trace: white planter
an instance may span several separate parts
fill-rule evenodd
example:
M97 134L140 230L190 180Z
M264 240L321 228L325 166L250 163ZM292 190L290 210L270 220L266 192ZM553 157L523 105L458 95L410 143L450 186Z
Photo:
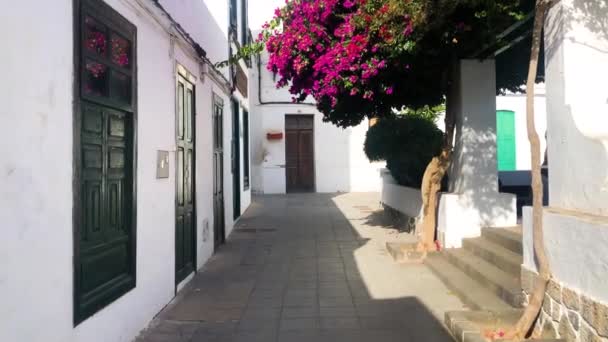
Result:
M421 192L420 189L398 185L387 169L381 170L382 184L382 198L381 200L382 204L386 205L402 213L411 218L416 218L421 214L422 206Z

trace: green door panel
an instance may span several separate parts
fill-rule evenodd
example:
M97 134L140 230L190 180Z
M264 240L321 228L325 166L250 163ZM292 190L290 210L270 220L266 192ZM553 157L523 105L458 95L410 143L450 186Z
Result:
M77 322L89 316L135 286L135 279L132 264L134 253L132 242L131 226L132 168L132 115L88 102L82 101L81 155L80 182L82 198L81 206L82 224L80 228L77 281Z
M511 171L516 170L516 146L515 123L515 114L513 111L503 110L499 110L497 113L497 149L498 171Z
M177 174L176 205L175 247L176 285L181 282L195 270L195 258L196 235L194 194L195 180L194 157L195 153L194 134L194 85L182 76L178 76L177 97L177 161L176 170Z

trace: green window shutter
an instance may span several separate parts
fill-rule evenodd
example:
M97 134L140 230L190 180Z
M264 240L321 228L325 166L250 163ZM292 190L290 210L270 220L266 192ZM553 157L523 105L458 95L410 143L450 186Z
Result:
M498 170L501 171L511 171L516 170L516 147L515 124L515 114L513 111L503 110L499 110L497 113L497 148Z

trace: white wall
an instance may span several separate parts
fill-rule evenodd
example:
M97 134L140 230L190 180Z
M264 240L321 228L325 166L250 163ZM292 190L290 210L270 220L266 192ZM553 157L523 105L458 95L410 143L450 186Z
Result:
M608 143L608 107L605 81L608 77L608 27L604 25L608 12L604 2L600 0L591 0L587 6L582 6L581 2L573 0L562 0L550 10L546 25L545 46L547 46L546 61L547 107L548 113L549 149L548 153L550 172L549 182L550 194L549 202L551 206L580 211L603 216L608 216Z
M406 215L410 218L417 218L422 215L422 198L420 189L412 188L399 185L397 183L388 170L384 169L381 172L381 176L383 181L381 199L382 203Z
M229 4L228 0L224 1L212 0L159 0L162 5L172 16L192 37L197 42L201 45L206 52L209 59L214 63L224 61L228 59L229 48L227 42L228 37L229 15ZM225 77L228 77L228 67L222 70Z
M229 56L228 36L229 16L229 1L201 0L160 0L161 4L182 27L189 33L194 40L202 46L211 62L216 63L227 60ZM226 236L231 233L233 225L233 188L231 164L232 115L230 101L230 97L225 95L218 86L213 91L224 99L224 190L226 221ZM242 135L242 128L239 140L241 152L241 213L245 212L251 202L251 190L243 190L244 168L244 158ZM242 110L249 108L249 99L236 92L234 96L240 104L240 117L242 123ZM205 92L205 108L210 110L212 104L211 89ZM220 69L225 78L229 80L229 68ZM238 18L237 22L240 26L242 13L239 5L237 9ZM246 73L246 65L241 62L241 66ZM209 227L213 227L211 220Z
M453 76L455 86L449 96L449 105L453 106L455 118L455 142L451 167L448 172L449 176L449 192L441 195L438 211L438 229L441 243L448 248L459 248L463 238L480 236L482 227L507 227L516 225L515 195L498 193L498 175L496 157L496 134L495 65L493 60L460 60L458 72Z
M553 279L554 278L568 288L579 291L587 296L608 304L608 278L606 274L608 267L608 255L605 250L608 245L608 218L554 208L545 208L543 212L543 233L545 241L545 246ZM532 231L532 212L531 207L525 207L523 212L524 218L523 241L524 261L523 265L530 270L537 272L537 266L534 261Z
M73 321L72 154L73 20L71 2L55 3L51 6L41 6L39 1L28 0L13 4L11 11L0 14L0 34L6 48L0 58L3 65L7 66L0 85L3 96L2 124L0 131L0 214L4 234L0 242L0 341L59 342L131 341L171 299L175 292L174 278L175 175L175 65L180 63L196 76L200 75L199 64L183 49L176 45L172 47L168 33L133 0L106 0L110 5L138 28L138 75L137 232L137 287L74 328ZM204 220L212 227L211 95L213 90L225 99L225 131L230 132L231 122L228 97L208 77L197 81L196 99L197 157L197 241L198 267L202 266L213 251L213 231L203 243L202 230ZM225 143L226 214L227 230L232 228L232 216L229 148L230 137L228 133ZM156 179L156 150L171 150L170 179Z
M608 11L603 1L591 0L584 3L572 0L562 0L550 9L545 25L546 67L548 126L550 207L543 209L543 233L547 255L553 278L565 286L600 302L608 302L608 279L605 274L608 269L608 256L605 249L608 244L608 185L606 177L608 170L608 145L604 145L608 139L607 94L603 81L608 75L608 30L604 24ZM524 266L532 271L537 269L533 255L532 222L532 208L524 208Z
M252 178L255 191L266 193L286 193L285 156L285 137L281 140L266 140L266 132L285 132L285 115L314 115L315 182L317 192L379 192L381 188L381 179L378 173L385 163L370 163L363 151L363 145L368 127L367 119L357 126L343 129L323 121L323 116L308 99L305 104L291 104L291 96L286 88L276 89L272 74L265 69L268 56L263 54L261 64L261 98L264 103L271 102L275 103L261 105L258 96L258 69L255 62L250 77L252 85L250 95L252 102L252 121L256 123L252 128Z
M0 156L0 219L2 223L0 249L0 341L42 341L59 342L72 340L72 175L72 8L70 0L41 8L39 1L29 0L11 4L10 10L0 11L0 39L4 46L0 61L5 66L0 84L3 107L0 111ZM32 24L32 15L36 13L36 25ZM65 39L48 39L48 37L65 37Z
M496 97L496 110L510 110L515 112L516 157L516 170L531 170L531 165L530 146L527 134L526 119L526 95L517 93L507 93L507 94ZM541 145L541 155L543 162L546 149L547 114L546 107L545 83L535 85L535 101L534 105L535 111L535 119L536 129L540 139Z

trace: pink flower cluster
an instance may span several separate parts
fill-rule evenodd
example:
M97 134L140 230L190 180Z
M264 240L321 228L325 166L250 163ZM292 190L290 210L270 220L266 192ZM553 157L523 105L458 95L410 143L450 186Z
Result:
M384 25L378 16L387 16L388 9L384 1L378 0L287 0L285 7L276 10L274 20L282 21L282 29L273 30L266 42L266 48L270 55L267 68L280 76L277 87L290 86L289 90L297 101L302 101L309 95L315 98L318 102L325 101L334 107L345 94L372 101L377 94L392 95L395 89L393 84L385 84L382 74L388 72L388 66L397 62L391 59L389 45L402 44L412 33L414 28L408 15Z

